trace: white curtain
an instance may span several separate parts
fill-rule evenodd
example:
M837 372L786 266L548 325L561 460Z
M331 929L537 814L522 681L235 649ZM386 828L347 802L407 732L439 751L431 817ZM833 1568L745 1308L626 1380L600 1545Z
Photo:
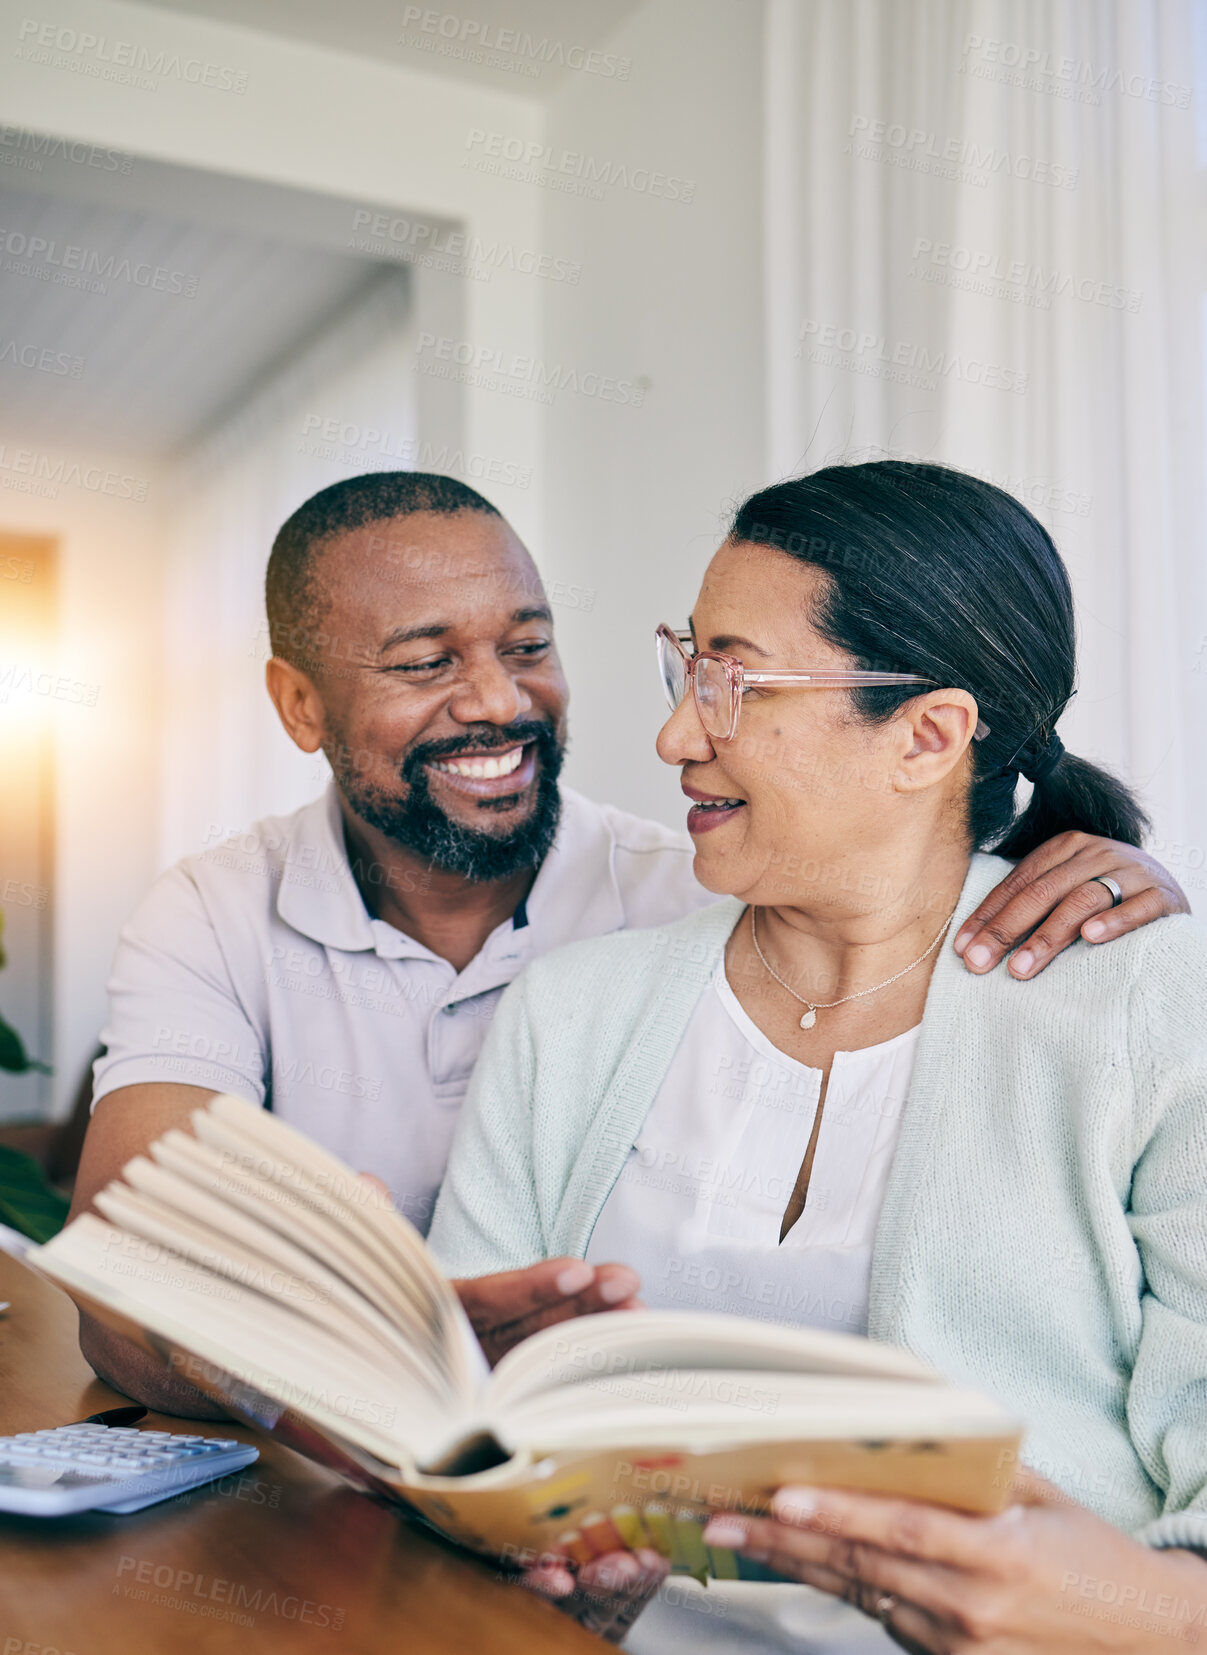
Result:
M1207 673L1197 661L1207 587L1203 533L1202 306L1190 0L769 0L766 67L767 368L772 472L783 476L842 458L904 457L942 461L979 473L1018 494L1051 531L1071 571L1078 603L1080 691L1059 727L1069 749L1113 766L1139 789L1154 819L1152 847L1178 874L1199 911L1207 910Z
M406 271L386 271L183 459L176 475L168 535L165 702L163 710L161 866L245 827L259 816L286 813L320 792L329 772L321 755L307 757L294 748L281 728L264 689L263 668L269 654L263 592L264 571L273 539L284 520L312 493L338 480L368 471L416 469L415 359Z

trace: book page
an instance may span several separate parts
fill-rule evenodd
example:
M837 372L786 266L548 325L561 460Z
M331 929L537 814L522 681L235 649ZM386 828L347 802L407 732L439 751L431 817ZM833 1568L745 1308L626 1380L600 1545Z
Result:
M233 1095L219 1095L191 1117L198 1138L277 1182L321 1212L336 1217L342 1228L367 1240L409 1297L417 1300L433 1324L435 1342L458 1393L467 1399L477 1390L488 1369L461 1303L418 1232L374 1188L313 1141L270 1114Z
M292 1312L340 1336L389 1373L401 1364L436 1401L447 1401L451 1390L427 1359L422 1343L403 1334L339 1275L265 1225L220 1203L163 1168L146 1163L137 1189L113 1182L95 1196L96 1204L106 1219L124 1231L121 1252L125 1260L145 1262L153 1271L162 1252L282 1303ZM208 1208L210 1222L202 1223L195 1216Z
M485 1387L489 1408L502 1412L524 1399L575 1386L606 1375L637 1373L647 1368L756 1370L763 1373L810 1373L892 1378L932 1385L941 1381L933 1370L907 1352L852 1335L752 1321L722 1313L675 1311L619 1311L584 1317L541 1330L503 1357Z
M288 1188L233 1167L218 1151L175 1129L149 1146L153 1162L138 1156L123 1169L123 1178L134 1187L160 1193L221 1236L229 1212L271 1229L339 1273L378 1313L398 1329L416 1357L425 1362L453 1396L458 1390L445 1341L440 1337L438 1312L417 1290L401 1291L375 1258L336 1220L300 1200Z
M584 1380L566 1390L534 1395L515 1401L492 1416L499 1441L514 1451L547 1452L623 1444L629 1450L670 1443L703 1452L724 1443L789 1441L933 1439L937 1442L965 1436L999 1435L1013 1427L1013 1421L996 1403L979 1393L910 1381L723 1368L665 1370Z
M387 1464L424 1463L435 1445L443 1444L449 1428L450 1411L402 1373L386 1374L340 1338L271 1301L166 1254L151 1270L144 1265L134 1271L122 1254L122 1232L86 1212L43 1247L32 1250L28 1261L67 1289L104 1302L163 1341L223 1370L325 1430L357 1444Z

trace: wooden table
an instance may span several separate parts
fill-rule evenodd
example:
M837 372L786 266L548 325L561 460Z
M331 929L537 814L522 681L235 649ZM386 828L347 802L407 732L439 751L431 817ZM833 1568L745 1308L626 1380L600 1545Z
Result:
M328 1655L516 1652L598 1651L603 1645L553 1608L496 1576L493 1570L279 1445L260 1440L260 1461L235 1475L132 1514L33 1519L0 1514L0 1655L135 1655L144 1651L322 1652ZM0 1254L0 1298L13 1306L0 1319L0 1435L72 1422L126 1400L95 1378L78 1349L76 1310L67 1297L7 1255ZM258 1439L241 1426L202 1420L184 1428L198 1434ZM179 1421L149 1414L147 1428L182 1428Z

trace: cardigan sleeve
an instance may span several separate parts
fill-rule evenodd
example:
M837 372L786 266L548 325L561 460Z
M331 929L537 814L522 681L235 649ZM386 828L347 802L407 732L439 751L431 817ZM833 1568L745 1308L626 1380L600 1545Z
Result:
M1128 1423L1134 1444L1152 1480L1165 1494L1162 1513L1135 1536L1151 1546L1207 1549L1207 936L1193 920L1163 921L1182 930L1176 946L1153 952L1137 988L1132 1027L1140 1048L1135 1065L1138 1118L1146 1135L1133 1171L1129 1218L1144 1272L1141 1337L1128 1393Z
M535 1184L532 1138L535 1062L525 983L523 974L502 995L473 1075L452 1146L447 1170L427 1240L443 1269L453 1277L470 1277L527 1266L547 1256Z

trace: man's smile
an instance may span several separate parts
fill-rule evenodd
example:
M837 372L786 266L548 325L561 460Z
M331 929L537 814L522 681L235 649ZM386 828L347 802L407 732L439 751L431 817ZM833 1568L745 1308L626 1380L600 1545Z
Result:
M427 769L438 776L437 789L446 788L461 794L483 799L493 799L515 795L526 791L533 781L536 770L536 744L531 743L493 752L474 754L463 754L427 761Z
M517 746L498 756L464 756L446 761L432 760L435 769L469 777L495 777L508 774L517 769L522 761L524 750L522 746Z

